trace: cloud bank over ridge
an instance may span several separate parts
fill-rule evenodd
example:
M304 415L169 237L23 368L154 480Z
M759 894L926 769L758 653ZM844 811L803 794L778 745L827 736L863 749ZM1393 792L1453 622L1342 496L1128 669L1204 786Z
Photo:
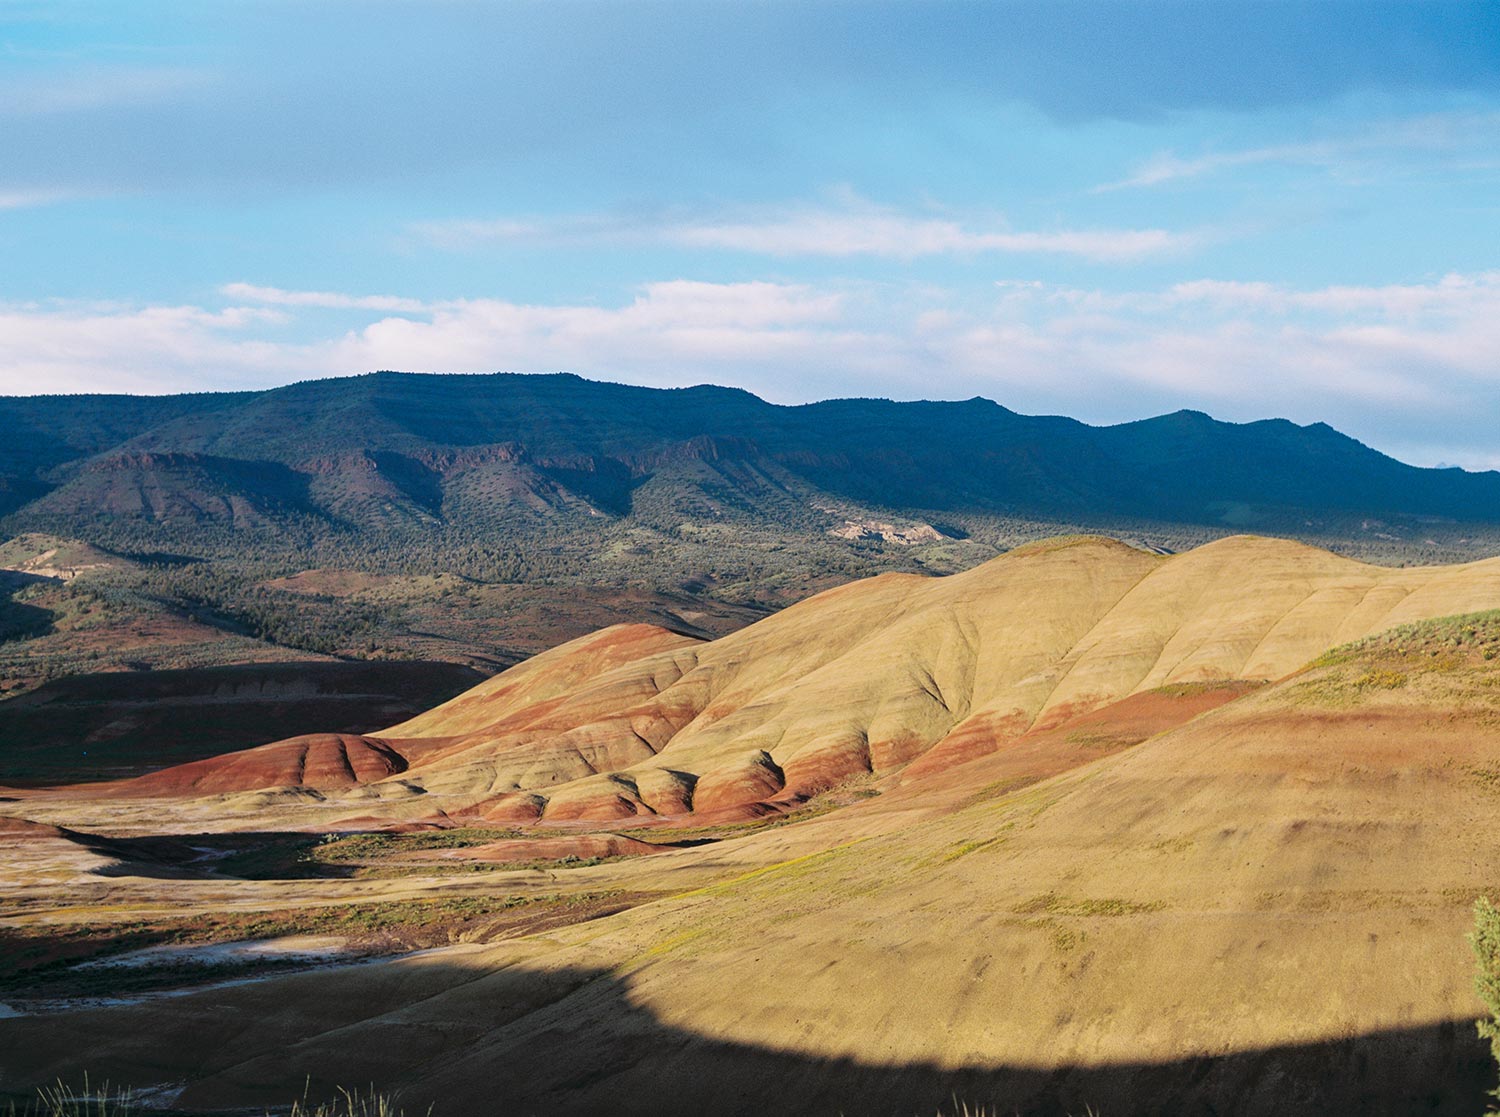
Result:
M1500 272L1446 276L1431 283L1301 290L1275 284L1204 280L1123 293L1026 283L997 283L983 302L931 288L675 280L645 284L618 305L528 304L494 298L429 301L397 295L284 290L242 283L225 284L217 306L11 305L0 308L0 331L10 342L0 361L0 391L166 391L269 386L303 378L391 368L420 371L578 371L645 384L735 383L781 403L845 394L851 372L872 396L922 397L984 395L1019 410L1065 412L1096 422L1121 421L1189 405L1238 421L1278 414L1305 422L1321 419L1421 465L1441 460L1479 467L1500 467L1491 435L1500 416L1489 402L1500 388Z

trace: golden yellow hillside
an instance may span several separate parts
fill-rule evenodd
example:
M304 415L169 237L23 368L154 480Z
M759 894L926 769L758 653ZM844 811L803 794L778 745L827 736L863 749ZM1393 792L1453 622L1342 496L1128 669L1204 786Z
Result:
M372 778L335 787L179 793L175 823L201 831L312 827L360 812L367 830L398 820L421 829L328 840L278 869L191 874L181 862L149 868L148 818L173 793L169 782L17 794L4 813L114 837L91 861L64 856L78 834L32 826L9 847L25 878L7 928L157 920L212 909L220 923L345 934L387 911L453 913L442 940L379 962L318 968L108 1006L62 996L52 1012L5 993L21 1015L0 1022L0 1064L22 1087L88 1065L118 1081L182 1084L175 1103L187 1110L284 1102L289 1084L376 1083L435 1113L933 1113L965 1103L999 1113L1474 1113L1494 1069L1477 1037L1466 933L1475 896L1500 891L1500 612L1500 560L1447 568L1379 569L1282 541L1240 537L1167 558L1092 537L1029 547L949 579L886 576L834 590L710 644L642 626L612 629L558 649L338 756L364 757ZM377 745L402 759L401 772L376 772ZM307 864L357 868L351 875L301 876Z
M1451 568L1376 568L1283 540L1239 536L1167 558L1092 536L1033 545L946 579L891 574L829 591L711 644L643 625L614 627L552 650L413 720L354 743L310 753L305 740L189 766L136 781L129 794L250 793L302 784L301 771L318 772L319 814L371 801L405 801L403 818L445 817L493 822L655 820L691 813L710 820L755 816L851 780L929 775L1128 697L1183 684L1275 680L1332 646L1406 621L1500 606L1500 559Z

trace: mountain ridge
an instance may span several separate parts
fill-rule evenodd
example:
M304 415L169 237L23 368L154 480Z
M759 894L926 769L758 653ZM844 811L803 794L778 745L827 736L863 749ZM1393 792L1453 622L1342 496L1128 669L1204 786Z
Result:
M47 532L129 550L170 549L201 555L239 553L231 538L258 532L263 547L333 538L350 555L425 541L447 551L471 543L510 546L563 532L572 553L608 550L607 535L638 529L681 538L685 525L729 524L823 547L822 567L851 547L827 536L861 520L916 520L949 541L976 537L992 549L955 560L959 569L1024 539L1082 527L1115 533L1148 532L1177 550L1216 534L1251 528L1398 559L1470 557L1500 541L1500 474L1415 468L1319 423L1302 426L1280 418L1228 424L1191 409L1097 428L1065 416L1023 415L991 400L921 401L851 398L780 406L741 389L707 385L661 389L589 380L573 374L427 374L380 372L251 392L154 397L42 396L0 398L0 425L13 435L0 450L0 530ZM892 532L885 543L912 541Z

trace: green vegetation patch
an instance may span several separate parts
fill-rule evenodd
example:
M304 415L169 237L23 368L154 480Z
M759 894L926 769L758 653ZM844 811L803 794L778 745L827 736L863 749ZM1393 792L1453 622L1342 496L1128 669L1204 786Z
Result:
M1007 836L1004 832L987 838L978 838L968 839L957 843L944 853L941 860L947 862L953 861L972 853L984 850L994 850L1005 842Z
M1468 772L1469 778L1481 787L1485 792L1500 794L1500 765L1471 766Z
M982 803L1000 799L1025 789L1041 781L1043 777L1034 775L1008 777L982 786L966 799L958 809L962 810Z
M1215 679L1211 680L1177 682L1155 688L1150 692L1164 697L1183 699L1219 693L1228 692L1238 695L1251 692L1267 685L1266 680L1254 679Z
M1053 947L1060 953L1070 953L1078 948L1086 938L1086 934L1073 927L1056 926L1050 930L1049 939Z
M522 831L511 829L456 828L440 830L405 832L377 832L325 837L314 851L318 859L332 863L360 863L377 860L395 853L429 850L469 848L497 841L525 836L542 837L540 833L524 835Z
M510 829L457 828L427 831L338 834L255 834L244 837L244 847L212 863L216 874L250 880L366 877L415 872L465 871L477 866L465 863L441 864L426 862L388 864L397 855L417 851L469 848L511 838L547 836ZM525 867L574 863L582 860L575 857L552 861L527 862ZM222 844L226 839L239 845L239 835L216 835L213 840Z
M1290 691L1293 701L1343 707L1381 692L1402 689L1425 677L1444 677L1455 681L1480 682L1495 676L1489 665L1500 655L1500 609L1446 617L1398 626L1367 638L1332 649L1308 665L1313 674L1296 684Z
M1082 749L1100 751L1123 749L1139 744L1147 738L1143 735L1133 734L1122 735L1113 733L1083 730L1078 730L1067 733L1066 742Z
M1118 898L1067 898L1050 891L1030 898L1013 909L1016 914L1025 915L1041 914L1086 917L1118 917L1155 912L1163 909L1166 905L1160 901L1141 902Z
M1500 651L1500 609L1475 613L1454 615L1401 625L1366 638L1331 649L1312 663L1311 667L1330 667L1354 663L1388 665L1394 662L1409 661L1414 667L1431 669L1433 660L1437 660L1439 667L1451 667L1476 660L1483 661L1493 660Z

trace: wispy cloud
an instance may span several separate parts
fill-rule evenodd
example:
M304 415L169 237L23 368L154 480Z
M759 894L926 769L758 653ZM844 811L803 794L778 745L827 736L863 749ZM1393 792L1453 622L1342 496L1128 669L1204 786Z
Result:
M212 71L197 67L142 67L115 66L78 68L67 71L11 77L0 81L0 117L49 116L101 108L147 105L171 100L209 85L217 79Z
M682 225L663 230L663 238L685 246L715 248L779 256L811 255L828 256L870 255L903 258L942 255L974 255L984 253L1042 254L1069 255L1105 261L1132 260L1188 247L1194 238L1159 229L1020 231L974 228L949 220L874 213L809 212L785 218L754 222L728 222Z
M1100 193L1132 188L1150 187L1184 179L1197 178L1228 169L1269 163L1290 162L1326 165L1340 155L1353 150L1347 143L1325 142L1279 145L1229 152L1213 153L1187 158L1168 152L1160 153L1149 159L1124 179L1095 187L1093 192Z
M1150 157L1123 179L1094 187L1092 193L1152 187L1183 180L1200 178L1228 170L1265 164L1295 164L1328 168L1339 168L1389 155L1416 152L1424 153L1490 151L1500 134L1500 114L1456 112L1383 122L1346 136L1184 156L1174 152L1162 152Z
M379 295L352 295L334 292L296 291L235 281L221 287L219 292L228 298L277 306L353 310L366 310L419 313L433 308L433 304L419 300L397 296Z
M0 210L33 208L57 203L78 196L72 192L64 191L34 190L0 190Z
M1282 284L1202 279L1175 284L1164 294L1167 300L1180 303L1199 303L1233 309L1240 314L1309 312L1348 319L1374 316L1397 320L1411 320L1424 316L1454 317L1488 312L1496 307L1496 294L1500 289L1500 270L1467 275L1451 273L1433 282L1418 284L1357 285L1333 285L1304 291Z
M1199 235L1155 228L1111 229L1014 230L1002 222L908 213L852 199L849 205L834 207L795 206L692 218L677 216L637 217L590 215L555 218L435 221L416 224L413 229L432 245L451 249L509 242L539 242L572 244L645 243L783 257L843 257L868 256L907 259L934 256L969 256L993 253L1063 255L1108 262L1121 262L1186 250L1199 242Z

